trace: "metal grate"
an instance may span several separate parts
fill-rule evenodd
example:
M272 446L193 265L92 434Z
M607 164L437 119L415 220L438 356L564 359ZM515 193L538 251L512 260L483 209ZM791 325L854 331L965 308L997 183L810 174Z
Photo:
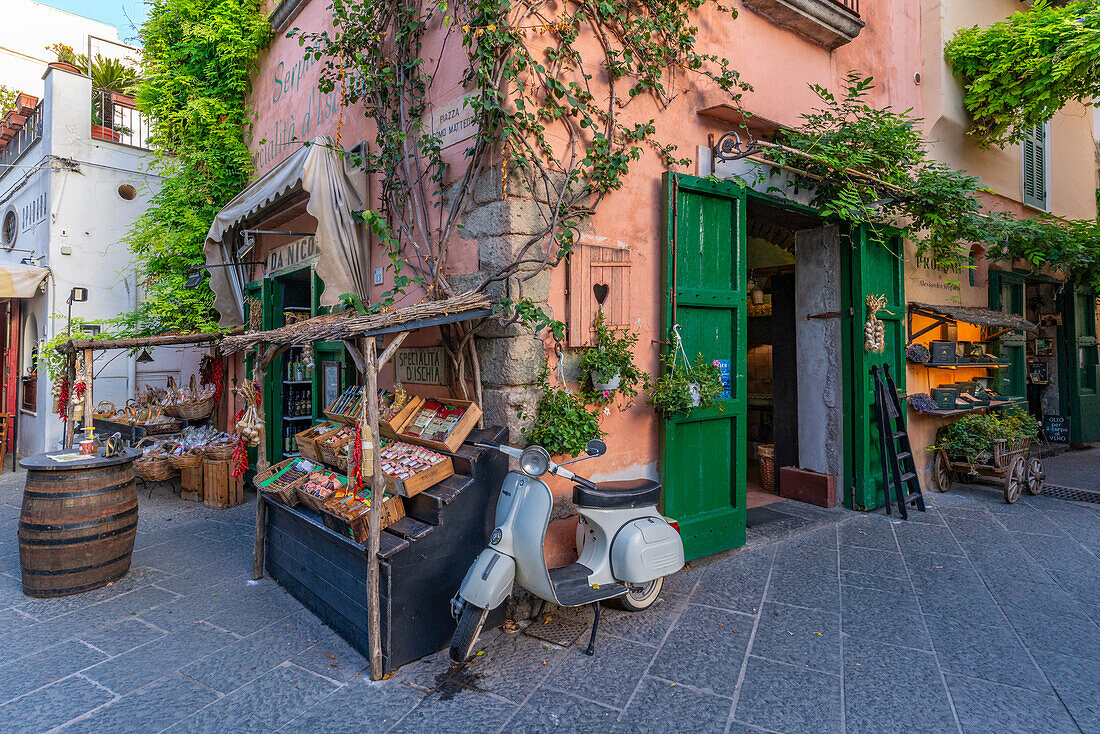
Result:
M1065 500L1100 504L1100 491L1053 485L1047 485L1042 488L1042 495Z

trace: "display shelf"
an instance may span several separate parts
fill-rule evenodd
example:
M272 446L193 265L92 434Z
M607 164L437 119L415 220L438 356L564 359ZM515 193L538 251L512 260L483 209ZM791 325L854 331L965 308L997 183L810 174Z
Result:
M311 308L307 306L304 307L300 306L285 306L280 310L284 311L301 312L307 312L311 311Z
M293 416L284 416L283 419L284 422L306 420L311 420L313 415L305 414L307 415Z
M312 384L312 380L283 380L283 385L308 385Z
M950 417L957 416L989 409L1006 407L1026 403L1026 398L1013 398L999 401L992 401L987 405L975 406L967 408L948 410L939 410L917 411L913 409L916 413L923 415L929 415L941 417Z
M972 368L977 369L981 368L1000 369L1010 366L1005 363L967 363L941 364L925 363L908 360L909 364L912 364L925 367L929 369L941 369L952 370Z

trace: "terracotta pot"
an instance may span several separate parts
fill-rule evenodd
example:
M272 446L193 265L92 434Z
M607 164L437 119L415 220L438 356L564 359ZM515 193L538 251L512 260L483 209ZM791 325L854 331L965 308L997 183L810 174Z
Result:
M55 68L78 74L84 73L77 67L67 62L55 61L48 64L49 67Z
M91 134L92 138L111 141L114 142L119 142L122 136L120 132L104 126L92 124L91 129Z
M132 96L117 92L111 92L110 95L111 102L113 105L132 109L135 108L136 101L134 97Z

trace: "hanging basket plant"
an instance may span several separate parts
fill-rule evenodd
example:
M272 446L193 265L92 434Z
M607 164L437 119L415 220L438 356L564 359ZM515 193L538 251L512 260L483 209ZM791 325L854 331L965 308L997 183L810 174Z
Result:
M522 431L526 441L543 447L551 454L576 456L583 452L588 441L604 436L596 412L588 408L585 399L563 387L558 387L550 384L545 370L540 379L541 396L533 416L521 414L521 418L531 418L531 425Z
M594 323L595 333L591 347L585 348L577 367L584 376L585 388L582 395L588 402L605 405L613 401L616 392L629 398L635 397L644 381L644 373L633 363L634 349L639 335L627 329L617 329L607 324L601 308Z
M718 360L708 360L700 353L693 362L689 362L678 332L674 327L673 336L674 347L662 360L663 374L658 380L652 381L647 377L645 387L649 403L659 414L666 415L688 411L695 407L710 407L720 399L724 391Z

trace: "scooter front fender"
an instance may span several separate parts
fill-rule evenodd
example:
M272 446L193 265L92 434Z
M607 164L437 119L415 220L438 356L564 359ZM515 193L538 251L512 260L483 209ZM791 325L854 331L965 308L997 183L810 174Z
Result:
M515 577L515 559L488 547L481 552L468 571L460 587L459 594L462 600L479 608L491 610L501 605L510 595Z

